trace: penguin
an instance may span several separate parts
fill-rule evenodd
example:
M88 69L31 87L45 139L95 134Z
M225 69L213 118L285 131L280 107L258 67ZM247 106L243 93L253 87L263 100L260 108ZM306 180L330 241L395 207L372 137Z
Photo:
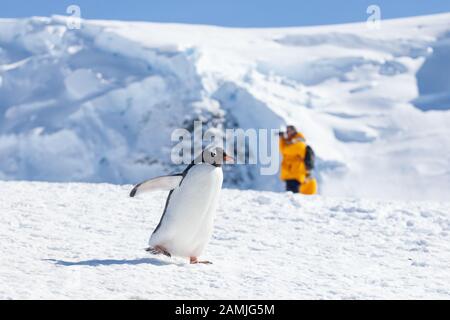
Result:
M169 257L176 256L189 258L191 264L210 264L211 262L198 260L212 234L214 217L223 181L222 165L226 163L233 163L234 159L225 153L223 149L219 147L207 148L181 173L153 178L136 185L130 193L130 198L145 192L160 190L170 191L166 201L164 211L158 224L150 237L147 251L153 254L162 254Z

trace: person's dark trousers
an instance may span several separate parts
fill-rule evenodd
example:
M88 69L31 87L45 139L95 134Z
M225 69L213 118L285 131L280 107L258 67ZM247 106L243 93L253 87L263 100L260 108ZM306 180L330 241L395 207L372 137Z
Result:
M286 191L290 191L294 193L299 193L300 186L300 182L296 180L286 180Z

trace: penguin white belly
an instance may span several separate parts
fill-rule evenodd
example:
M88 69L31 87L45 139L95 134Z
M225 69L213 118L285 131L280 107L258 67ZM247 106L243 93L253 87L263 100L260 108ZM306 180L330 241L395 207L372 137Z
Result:
M172 191L164 214L159 225L149 240L149 245L153 247L158 246L163 246L171 255L186 257L195 257L199 256L207 243L212 233L215 211L223 180L223 173L221 168L206 163L202 163L192 167L182 181L180 186Z

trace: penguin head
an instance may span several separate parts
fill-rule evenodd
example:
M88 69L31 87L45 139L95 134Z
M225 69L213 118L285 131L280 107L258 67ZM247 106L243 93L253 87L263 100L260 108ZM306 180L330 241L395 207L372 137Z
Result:
M217 167L221 167L223 164L228 163L234 163L234 158L226 154L226 152L220 147L210 147L212 148L207 148L203 151L202 156L202 162L207 163L208 163Z

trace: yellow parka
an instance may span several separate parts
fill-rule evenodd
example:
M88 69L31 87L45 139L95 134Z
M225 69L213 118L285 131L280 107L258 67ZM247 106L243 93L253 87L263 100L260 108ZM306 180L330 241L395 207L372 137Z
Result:
M280 178L283 180L290 180L294 179L300 182L300 183L304 183L307 175L307 171L304 163L304 159L306 154L306 146L304 135L298 132L293 138L287 141L284 139L280 138L280 151L282 156L281 173Z

